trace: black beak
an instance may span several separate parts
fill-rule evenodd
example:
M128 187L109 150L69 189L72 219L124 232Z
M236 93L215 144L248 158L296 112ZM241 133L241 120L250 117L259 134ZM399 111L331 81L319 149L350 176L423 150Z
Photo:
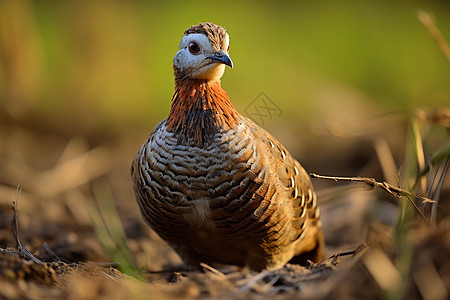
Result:
M224 50L220 50L212 56L206 58L213 60L212 61L224 64L229 66L232 68L233 68L233 64L231 59L230 58L225 52Z

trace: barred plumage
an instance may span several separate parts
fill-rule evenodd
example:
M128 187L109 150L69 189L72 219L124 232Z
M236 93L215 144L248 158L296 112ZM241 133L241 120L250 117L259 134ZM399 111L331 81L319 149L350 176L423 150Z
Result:
M220 42L227 47L228 41L211 41L208 37L209 47L200 36L190 34L188 29L180 44L180 50L174 58L176 89L168 119L164 120L154 129L149 138L139 150L132 164L132 177L135 196L144 218L149 225L178 252L187 265L197 267L199 262L244 265L256 270L277 268L282 266L294 257L302 255L317 262L322 255L323 243L316 198L309 176L301 166L277 140L253 122L237 113L228 98L227 94L220 86L220 74L213 69L223 65L215 57L206 70L194 70L197 57L192 58L192 62L180 62L189 50L191 43L198 43L205 53L205 61L219 49L213 45ZM214 35L224 37L224 28L210 23L201 23L192 32L198 34L203 26L208 30L220 29L220 34ZM225 64L230 59L222 57ZM206 74L212 78L202 78Z

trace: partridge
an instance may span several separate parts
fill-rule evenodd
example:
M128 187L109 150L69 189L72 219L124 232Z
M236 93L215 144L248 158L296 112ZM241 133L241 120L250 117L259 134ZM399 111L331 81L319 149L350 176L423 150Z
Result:
M134 194L144 219L155 232L175 249L187 266L197 268L200 262L246 266L254 270L273 269L281 267L288 262L320 261L323 252L324 244L320 223L316 196L308 174L280 143L266 131L249 119L239 114L229 100L227 92L222 89L220 81L226 66L234 67L229 55L229 36L223 27L208 22L192 26L185 31L173 61L175 80L175 89L168 117L157 125L134 158L131 171Z

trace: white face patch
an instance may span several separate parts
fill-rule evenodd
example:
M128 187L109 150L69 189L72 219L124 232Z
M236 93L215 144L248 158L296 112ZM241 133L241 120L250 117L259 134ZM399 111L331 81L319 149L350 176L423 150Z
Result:
M228 52L229 48L230 38L227 32L226 36L226 40L225 41L226 45L225 45Z
M201 53L213 53L214 51L208 38L203 34L197 33L193 33L186 36L183 36L182 40L180 41L179 48L181 50L187 47L190 43L191 42L196 42L201 47L200 52Z
M193 78L212 80L217 80L221 78L225 70L225 65L208 59L208 57L214 55L215 52L208 37L203 34L198 33L194 33L183 37L179 46L179 50L176 54L173 61L175 67L177 67L182 73L186 73ZM197 44L200 48L197 53L191 53L188 46L193 42ZM226 46L228 49L229 37L227 33L226 40Z

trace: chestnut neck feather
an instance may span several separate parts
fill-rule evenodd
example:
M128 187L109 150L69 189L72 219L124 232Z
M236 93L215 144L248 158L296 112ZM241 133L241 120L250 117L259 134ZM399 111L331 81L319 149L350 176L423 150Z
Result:
M227 130L232 128L240 122L239 115L229 99L226 91L221 88L220 80L214 81L208 81L201 79L195 79L184 76L176 76L175 81L175 92L172 100L171 109L167 121L167 126L168 130L177 134L179 142L184 143L193 143L199 145L203 145L211 141L215 133L221 130Z

